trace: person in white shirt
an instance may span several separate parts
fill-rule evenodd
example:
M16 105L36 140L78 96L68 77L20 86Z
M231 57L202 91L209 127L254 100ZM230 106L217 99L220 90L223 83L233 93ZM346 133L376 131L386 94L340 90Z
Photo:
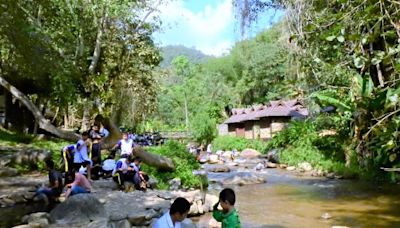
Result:
M209 145L208 143L207 150L207 154L210 155L212 154L212 147L211 142Z
M115 150L116 148L120 148L121 152L121 156L129 156L131 155L133 151L133 147L134 145L133 140L128 138L128 134L127 133L123 133L122 135L122 139L116 144L113 146L112 150Z
M77 143L75 147L74 160L73 159L74 165L74 170L78 170L82 167L86 168L87 172L87 176L90 181L91 179L91 175L90 171L92 162L88 155L88 139L89 135L88 132L83 132L81 136L81 138Z
M185 198L179 197L172 203L172 204L169 211L167 212L154 223L153 228L181 228L181 223L187 216L190 209L190 204Z

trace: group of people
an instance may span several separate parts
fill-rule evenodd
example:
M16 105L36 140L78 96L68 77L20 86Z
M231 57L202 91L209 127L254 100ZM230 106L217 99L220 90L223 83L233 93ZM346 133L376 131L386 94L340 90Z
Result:
M91 185L92 179L96 179L102 176L106 178L112 176L114 180L121 189L125 189L125 182L131 182L136 189L143 190L149 187L147 183L149 178L141 169L141 159L134 155L134 143L127 133L122 133L122 138L118 143L114 145L109 156L102 163L101 158L101 148L102 140L108 135L101 133L99 126L93 126L90 132L83 132L76 144L65 146L62 150L62 155L64 162L65 180L63 185L63 176L60 172L56 170L53 160L46 160L46 165L49 177L49 186L39 188L34 196L40 198L47 203L56 202L66 186L65 198L76 194L89 193L93 190ZM214 206L213 216L217 221L222 222L222 228L229 227L235 228L240 226L238 214L234 206L235 202L235 192L228 188L221 191L219 198L219 202ZM171 206L170 210L160 218L156 222L153 227L157 228L172 227L181 227L181 222L186 218L190 208L190 204L185 198L177 198ZM119 159L115 161L116 154L115 149L120 149ZM218 205L222 206L222 211L218 210ZM207 150L212 150L210 146Z
M222 223L222 228L240 228L241 225L238 213L235 207L236 198L235 194L233 190L229 188L225 188L220 192L219 196L219 200L213 207L213 218L217 221ZM172 203L169 211L157 220L153 226L153 228L180 228L182 223L188 215L190 208L190 204L185 198L179 197ZM222 210L218 209L219 204Z
M90 193L92 190L91 182L101 177L105 178L112 177L121 190L127 190L125 182L130 182L137 190L146 190L149 186L148 182L149 178L147 174L141 170L141 166L142 160L133 153L135 145L132 139L128 137L127 133L122 133L122 139L111 148L111 152L106 159L102 162L101 148L104 138L108 136L108 131L103 130L95 124L89 132L83 132L80 139L74 144L66 146L62 149L62 155L64 166L64 185L63 182L63 177L62 173L56 170L54 166L54 162L50 159L45 161L49 174L49 186L39 188L35 196L38 199L42 199L49 203L57 200L66 186L65 198L67 198L72 195L82 193ZM116 155L116 149L120 149L120 153ZM115 160L116 156L120 159Z
M201 153L204 152L205 148L204 144L202 144L198 147L193 146L195 145L189 145L188 148L189 152L195 156L198 161L202 160L201 159ZM213 144L209 143L206 148L206 152L207 158L208 158L213 154L212 145ZM237 157L238 153L239 152L235 149L233 149L230 154L230 159L233 160ZM214 153L218 156L218 160L221 160L223 153L223 151L222 150L218 150Z

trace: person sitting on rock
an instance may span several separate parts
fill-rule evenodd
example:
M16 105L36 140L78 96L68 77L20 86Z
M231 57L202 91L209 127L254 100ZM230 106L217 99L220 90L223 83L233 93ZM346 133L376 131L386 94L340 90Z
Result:
M70 196L83 193L89 193L92 191L92 187L88 179L82 174L77 171L73 170L71 170L68 174L68 178L71 183L69 184L67 184L67 190L65 194L65 198L67 198Z
M241 226L238 213L237 212L234 206L235 202L235 194L233 190L229 188L225 188L220 192L219 197L219 202L214 205L213 208L213 214L212 214L214 219L219 222L222 222L222 228L240 228ZM222 211L218 210L218 204L220 204L222 208Z
M186 198L178 197L172 204L169 211L167 212L161 217L157 220L153 226L153 228L181 228L181 223L187 216L189 212L191 204L185 199Z
M130 165L131 161L132 163L132 159L129 155L127 158L123 157L124 158L119 159L112 173L113 179L118 185L118 186L122 191L125 187L124 184L126 181L134 183L133 182L134 170Z
M45 161L46 165L46 169L48 170L49 183L49 187L42 187L38 189L34 197L35 200L39 200L42 199L45 203L47 206L49 203L53 203L56 202L58 198L61 194L63 189L62 176L60 172L54 169L54 162L50 159L49 159Z
M118 143L113 146L112 150L115 151L116 148L120 148L121 152L121 157L126 156L130 156L132 155L134 143L133 140L128 138L128 132L127 134L126 132L122 134L122 138Z
M112 154L110 154L103 162L102 168L101 171L103 178L107 178L112 176L112 173L116 165L116 163Z
M135 157L133 161L133 163L131 163L131 167L133 168L134 174L134 179L133 177L135 188L138 190L146 190L148 186L147 181L148 183L149 178L147 174L145 172L141 171L141 166L140 166L142 161L141 158L137 157Z

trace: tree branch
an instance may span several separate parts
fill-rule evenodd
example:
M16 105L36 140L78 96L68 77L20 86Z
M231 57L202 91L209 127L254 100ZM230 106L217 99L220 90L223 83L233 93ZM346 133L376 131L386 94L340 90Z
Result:
M93 52L92 60L88 69L89 73L89 74L93 74L98 62L99 58L100 58L101 48L102 36L103 36L106 25L106 22L108 15L106 6L104 6L103 13L102 17L100 21L98 30L96 38L95 48Z
M70 132L61 130L57 128L53 125L43 116L41 112L26 95L10 84L1 76L0 77L0 85L2 86L21 102L33 115L40 128L49 132L57 136L58 137L68 140L74 141L78 139L80 138L77 134Z

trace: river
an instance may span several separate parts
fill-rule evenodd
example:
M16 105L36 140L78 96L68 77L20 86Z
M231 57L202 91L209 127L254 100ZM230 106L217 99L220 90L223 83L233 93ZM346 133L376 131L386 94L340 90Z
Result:
M323 178L299 177L289 172L278 169L269 169L264 172L268 183L255 185L239 186L234 187L237 197L236 206L239 212L243 227L328 227L337 226L360 227L400 227L400 185L388 184L384 185L352 180L332 180ZM198 223L200 227L206 227L211 214L201 216ZM212 173L208 175L211 181L226 177L227 173ZM222 187L211 183L209 191L217 193Z

